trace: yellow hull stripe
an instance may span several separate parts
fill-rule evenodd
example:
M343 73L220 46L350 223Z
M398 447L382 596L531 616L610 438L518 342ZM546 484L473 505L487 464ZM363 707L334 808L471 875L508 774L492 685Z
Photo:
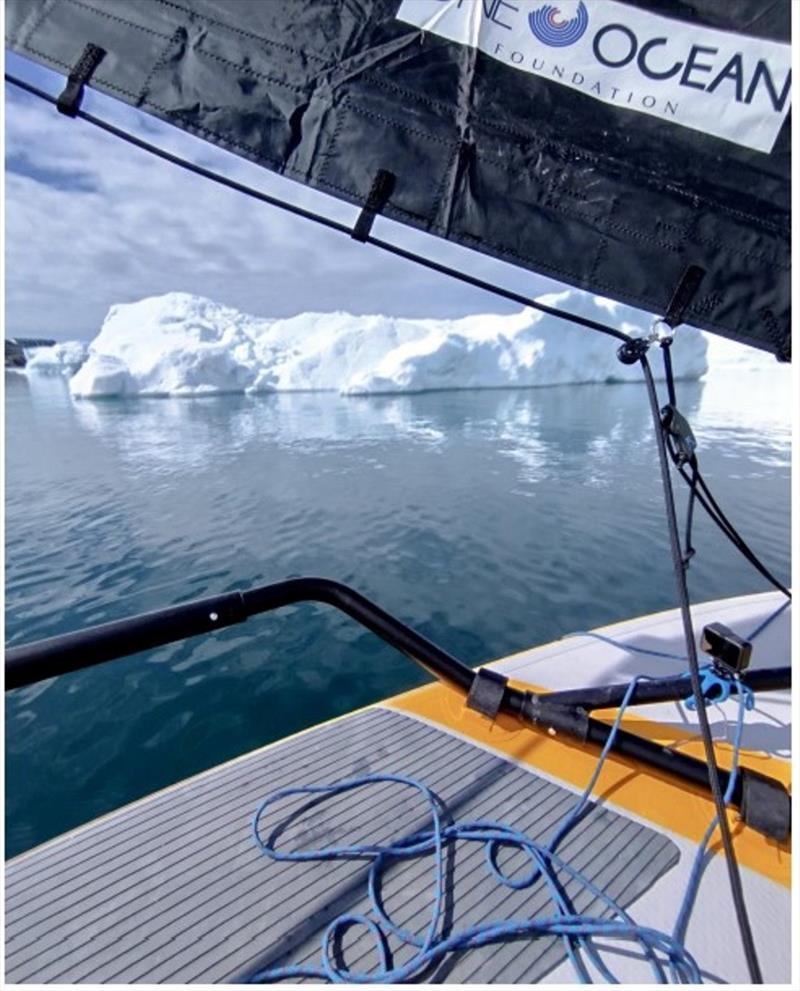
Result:
M519 762L580 789L585 787L597 763L597 748L522 726L513 718L502 715L493 723L465 706L462 694L439 682L416 689L381 703L454 731ZM691 841L699 841L714 815L713 799L706 793L643 764L612 754L604 765L594 795ZM734 812L728 813L739 863L789 888L791 868L790 842L778 843L743 825ZM649 739L704 760L703 743L696 734L642 718L631 712L623 718L623 727ZM791 763L758 752L741 751L740 764L771 776L791 787ZM715 744L719 767L731 767L731 745L724 743ZM593 714L609 723L616 716L612 710ZM712 837L712 851L720 853L719 832ZM510 682L535 691L545 691L529 684Z

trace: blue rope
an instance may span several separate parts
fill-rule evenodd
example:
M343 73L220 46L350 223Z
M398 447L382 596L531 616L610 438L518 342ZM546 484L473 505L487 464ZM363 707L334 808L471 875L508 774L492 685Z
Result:
M550 840L543 845L505 823L483 820L442 825L440 809L444 803L425 784L413 778L392 774L365 775L333 784L282 789L264 798L253 818L253 832L256 843L267 857L278 862L330 861L348 859L369 859L368 890L373 918L364 913L347 913L335 919L326 929L321 940L321 967L308 965L268 968L251 975L250 984L307 978L341 984L398 983L417 977L449 953L522 937L559 936L580 983L591 983L591 977L581 954L585 952L608 983L619 983L591 943L594 936L623 939L638 943L657 983L679 983L702 984L700 969L683 942L705 864L708 845L719 820L715 815L700 842L672 934L636 924L620 904L556 854L557 847L585 813L637 683L655 679L639 674L630 682L590 779L578 801L557 826ZM265 812L283 799L304 795L315 796L318 802L360 788L387 782L414 789L426 799L432 826L383 845L362 844L283 852L276 847L279 828L263 840L260 829ZM500 884L514 890L526 889L542 878L555 912L550 916L483 923L448 934L440 933L445 882L444 846L457 840L483 843L488 872ZM433 853L435 867L431 915L423 938L400 927L387 914L380 895L382 874L390 862L420 856ZM345 930L362 925L371 935L381 963L377 970L357 971L335 961ZM729 804L737 781L745 712L753 706L753 693L736 678L723 685L723 701L734 688L739 698L731 771L724 799ZM564 873L605 906L611 918L576 913L557 874ZM522 877L508 877L498 865L497 858L502 847L521 849L530 859L530 871ZM631 652L683 661L683 656L632 646L592 632L578 632L566 636L589 636ZM387 933L418 950L403 966L393 966ZM720 687L710 665L701 670L713 679L704 681L703 702ZM786 601L747 637L751 642L788 606Z
M369 859L368 888L372 915L349 913L336 918L324 932L321 943L321 966L308 965L268 968L250 977L252 984L307 978L338 983L398 983L417 977L448 953L519 937L559 936L581 984L592 980L581 953L585 953L609 983L618 983L592 943L592 937L600 936L637 942L658 983L667 983L667 972L675 983L701 983L701 974L692 956L674 935L638 925L614 899L556 854L556 848L585 813L598 778L607 757L636 684L645 676L632 679L590 780L576 804L556 828L549 842L542 844L505 823L481 820L444 825L441 819L441 801L424 783L403 775L387 774L366 775L333 784L282 789L264 799L253 818L253 833L260 850L272 860L287 862ZM266 811L285 798L308 795L319 801L360 788L389 783L416 790L427 802L432 826L385 844L346 845L288 852L276 849L280 826L264 839L260 827ZM483 843L488 872L500 884L515 890L527 888L542 878L554 910L552 915L483 923L445 935L441 930L445 881L444 852L446 845L457 840ZM434 876L430 920L422 938L400 927L388 916L380 897L381 878L387 866L394 861L429 854L434 856ZM371 935L381 963L377 970L357 971L335 961L345 930L362 925ZM561 871L604 905L611 917L592 916L576 913L559 877ZM509 878L496 863L500 849L510 847L523 851L531 863L525 876ZM393 966L387 938L388 934L417 949L413 957L403 966Z
M685 894L681 905L673 932L673 937L683 943L689 918L696 896L703 870L709 841L719 822L719 818L715 815L702 838L697 851ZM724 795L724 801L726 805L731 801L738 775L741 744L743 732L745 712L752 707L748 695L749 690L738 681L733 681L738 693L739 702L736 728L734 738L731 770L727 788Z
M686 654L681 655L633 645L593 631L575 631L563 635L561 639L583 637L597 640L627 652L673 660L687 661ZM764 620L744 639L750 642L754 641L782 612L791 605L791 600L786 600L772 613Z
M666 659L685 661L687 660L686 655L680 655L656 650L648 648L637 647L596 632L590 631L575 631L564 635L559 639L564 639L580 637L591 638L629 652Z
M702 676L701 687L702 703L707 706L712 703L719 704L727 701L733 689L739 694L742 703L747 710L752 710L755 706L755 695L751 688L745 685L734 675L717 668L712 664L707 664L699 668L699 672ZM696 710L699 700L692 694L685 702L687 709ZM681 679L687 679L691 677L688 672L681 675Z

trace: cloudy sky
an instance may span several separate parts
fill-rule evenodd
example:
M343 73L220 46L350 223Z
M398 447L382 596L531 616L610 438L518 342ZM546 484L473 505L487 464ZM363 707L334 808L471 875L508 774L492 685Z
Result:
M289 315L309 310L424 316L454 316L478 312L509 312L511 304L254 201L155 158L87 124L63 117L51 106L6 84L6 336L43 335L61 339L94 337L110 305L175 290L194 292L260 316ZM358 210L285 179L90 90L83 107L189 159L251 185L350 223ZM504 285L535 295L559 284L380 219L375 233ZM7 54L6 70L56 94L63 88L63 78L15 55Z

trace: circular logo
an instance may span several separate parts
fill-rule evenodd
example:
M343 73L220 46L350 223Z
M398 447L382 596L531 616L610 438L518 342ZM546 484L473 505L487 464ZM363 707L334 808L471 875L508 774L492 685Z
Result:
M557 47L565 47L573 44L579 40L585 32L588 25L588 12L584 2L580 0L575 16L567 20L562 19L559 7L547 4L529 13L529 23L531 30L535 37L548 46Z

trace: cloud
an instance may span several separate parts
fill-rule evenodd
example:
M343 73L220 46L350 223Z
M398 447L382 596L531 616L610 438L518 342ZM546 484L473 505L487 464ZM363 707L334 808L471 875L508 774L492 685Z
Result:
M64 118L51 106L6 85L6 334L89 338L96 333L110 305L173 290L193 292L261 316L283 316L311 310L338 310L411 316L457 316L472 312L509 312L513 305L238 194L155 158L79 120ZM272 173L97 93L89 92L85 108L182 156L248 184L351 224L358 210ZM545 292L558 284L381 219L375 233L480 276L529 293ZM7 69L57 93L63 79L10 54Z

